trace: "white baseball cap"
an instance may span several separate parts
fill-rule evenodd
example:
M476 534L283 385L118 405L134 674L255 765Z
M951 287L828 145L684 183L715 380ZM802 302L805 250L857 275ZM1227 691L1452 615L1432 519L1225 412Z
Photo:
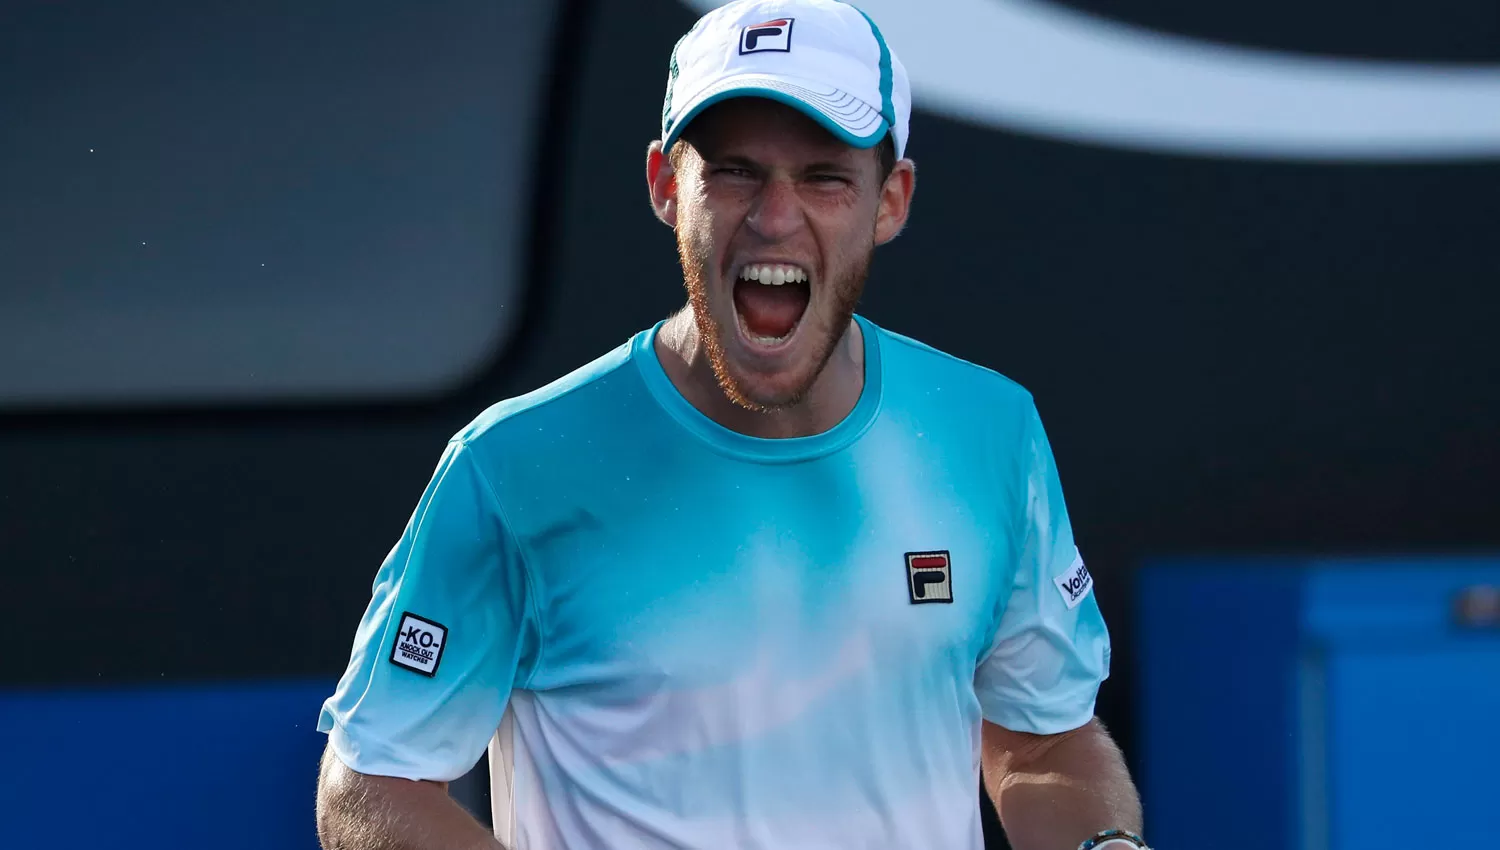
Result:
M662 146L669 149L689 123L706 108L728 98L750 96L772 99L800 110L844 142L859 148L873 148L890 132L898 159L905 154L911 103L909 82L904 68L891 51L873 20L854 6L834 0L736 0L707 13L678 42L672 53L662 117Z

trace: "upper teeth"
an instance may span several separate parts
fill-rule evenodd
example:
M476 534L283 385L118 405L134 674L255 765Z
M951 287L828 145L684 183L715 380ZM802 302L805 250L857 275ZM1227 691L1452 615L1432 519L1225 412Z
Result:
M763 284L776 285L782 285L789 282L803 282L807 280L807 275L805 271L795 266L776 264L756 264L742 267L739 277L745 280L757 281Z

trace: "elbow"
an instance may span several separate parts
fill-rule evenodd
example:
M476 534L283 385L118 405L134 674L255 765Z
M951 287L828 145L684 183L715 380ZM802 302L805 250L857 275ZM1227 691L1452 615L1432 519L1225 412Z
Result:
M1068 731L1046 735L1011 731L987 721L983 723L981 756L983 774L987 782L992 783L997 790L1008 776L1029 772L1044 767L1050 755L1071 741L1096 738L1109 739L1101 721L1095 716L1082 726Z

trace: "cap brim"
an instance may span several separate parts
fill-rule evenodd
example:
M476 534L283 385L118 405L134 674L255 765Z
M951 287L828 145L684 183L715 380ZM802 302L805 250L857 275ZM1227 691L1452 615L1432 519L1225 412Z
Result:
M824 86L818 86L785 77L760 74L729 77L714 84L695 96L667 130L662 141L664 148L670 148L690 122L710 106L728 99L740 97L759 97L783 103L805 114L837 138L855 148L871 148L878 144L891 130L878 108L844 91Z

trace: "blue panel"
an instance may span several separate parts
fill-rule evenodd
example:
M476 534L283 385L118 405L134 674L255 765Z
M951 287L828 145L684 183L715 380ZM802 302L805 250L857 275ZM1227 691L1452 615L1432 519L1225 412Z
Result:
M1452 614L1454 600L1463 589L1476 585L1500 583L1500 558L1488 557L1318 561L1307 575L1306 627L1309 635L1325 644L1374 639L1442 639L1453 635Z
M1252 850L1295 846L1298 833L1297 798L1287 790L1295 787L1298 764L1288 743L1297 728L1296 656L1301 574L1272 563L1256 561L1160 562L1142 571L1138 587L1141 730L1140 781L1150 841L1160 847L1196 847L1211 835L1216 850ZM1255 824L1255 829L1225 828L1237 824Z
M220 850L317 850L313 811L318 762L325 738L314 729L320 703L333 689L332 681L316 681L116 690L0 691L0 727L8 731L0 755L0 796L6 813L0 820L0 847L94 850L102 846L121 850L204 847Z
M1136 753L1150 836L1158 846L1200 846L1207 834L1220 850L1280 847L1290 850L1378 850L1382 848L1478 846L1492 837L1493 808L1500 792L1494 769L1500 744L1500 630L1455 625L1454 603L1465 588L1500 586L1500 557L1353 559L1208 559L1157 564L1143 571L1139 585L1141 752Z
M1330 834L1332 850L1395 850L1415 846L1438 848L1482 847L1494 843L1496 808L1500 803L1500 778L1494 771L1500 756L1500 635L1411 646L1385 646L1366 650L1346 649L1328 658Z

